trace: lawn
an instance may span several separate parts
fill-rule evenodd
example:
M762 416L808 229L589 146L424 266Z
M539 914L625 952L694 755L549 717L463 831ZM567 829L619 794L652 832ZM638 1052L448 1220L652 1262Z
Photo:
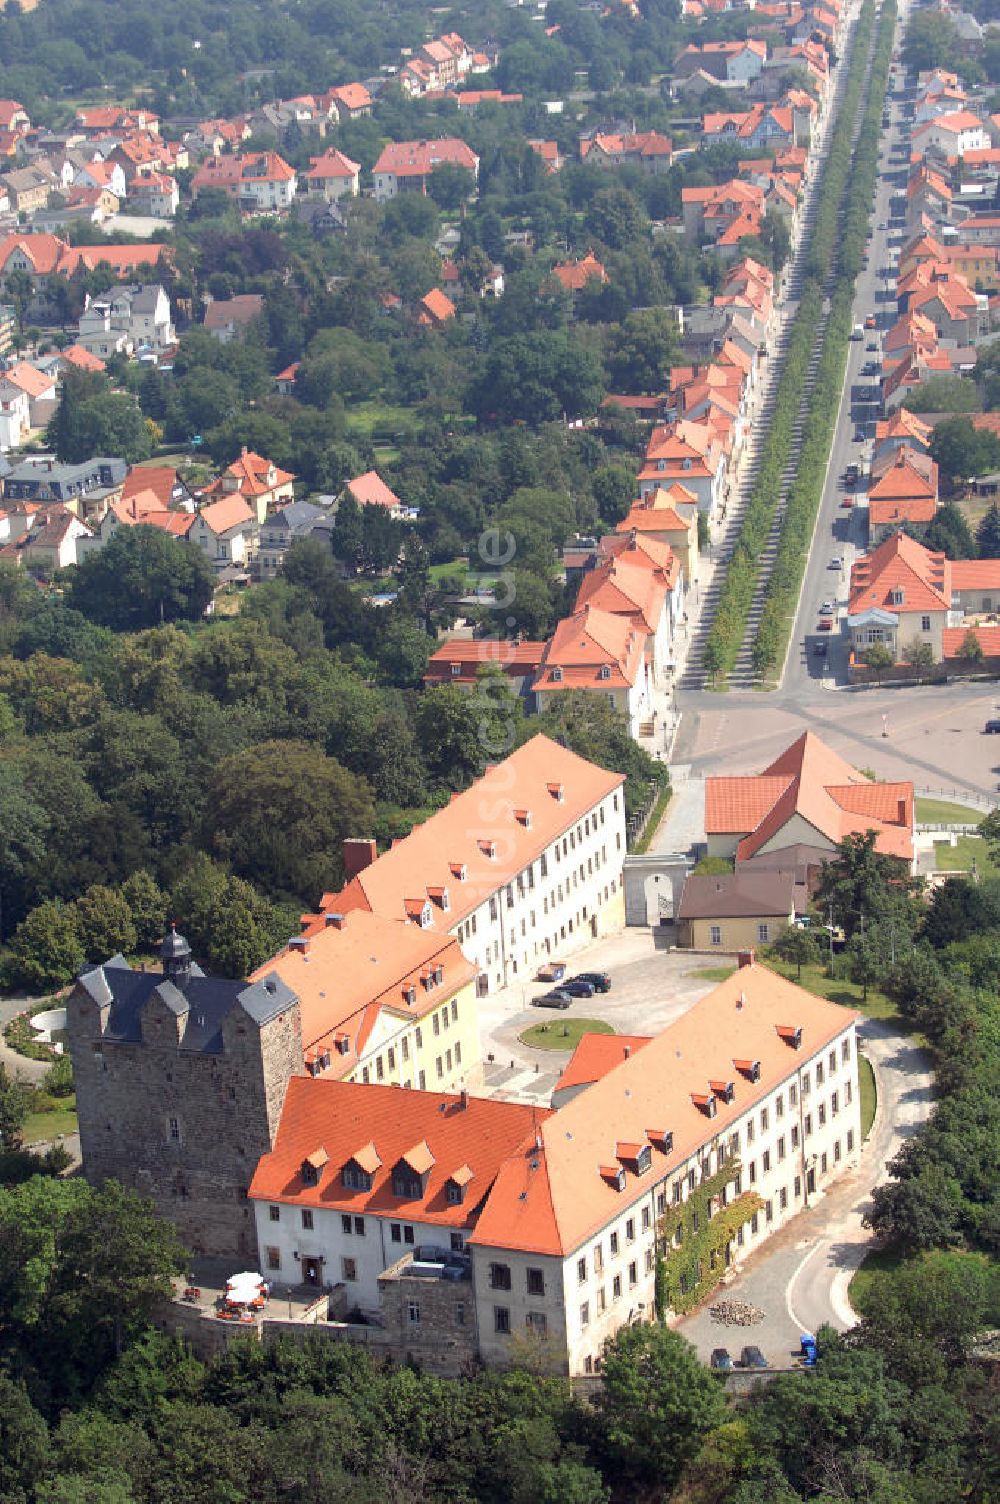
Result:
M974 862L979 875L985 877L994 877L1000 875L1000 868L991 857L987 844L981 837L967 836L959 836L954 847L945 842L935 842L936 869L941 872L967 872L971 870Z
M353 433L371 439L375 438L391 440L401 433L409 436L414 432L415 424L413 412L409 408L372 400L352 405L347 414L348 429Z
M858 1053L861 1133L863 1141L868 1138L875 1117L877 1104L877 1092L874 1071L870 1062L864 1054Z
M891 1000L875 988L869 986L867 999L863 998L863 987L849 981L828 977L822 965L803 965L801 978L797 977L797 967L769 957L767 964L785 977L817 995L845 1006L857 1009L869 1017L884 1020L904 1030L907 1026Z
M977 824L983 816L983 812L971 806L939 799L918 796L915 800L915 820L917 824L940 824L949 825Z
M717 982L725 981L737 969L735 964L730 965L721 965L696 969L684 974L702 980Z
M615 1034L614 1028L603 1020L588 1018L561 1018L546 1022L540 1022L525 1029L520 1036L520 1042L533 1048L566 1051L574 1049L583 1035L588 1033Z
M26 1119L23 1130L23 1141L26 1146L53 1140L60 1136L73 1134L78 1131L78 1120L74 1106L67 1106L48 1111L32 1113Z

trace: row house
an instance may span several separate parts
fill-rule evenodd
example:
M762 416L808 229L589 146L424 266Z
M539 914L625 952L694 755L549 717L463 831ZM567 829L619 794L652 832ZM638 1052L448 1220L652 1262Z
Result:
M617 526L615 536L627 538L631 544L650 543L668 546L677 560L685 592L699 589L698 508L695 493L676 483L668 488L659 488L633 504L625 518Z
M484 993L531 975L544 960L567 954L598 935L619 930L624 921L622 876L625 847L624 776L599 769L540 734L486 772L473 785L358 872L339 893L324 895L314 928L325 926L324 914L362 910L455 936L476 968L477 992Z
M289 1083L272 1149L261 1156L249 1188L260 1246L275 1278L324 1284L377 1329L397 1361L435 1346L457 1373L472 1360L507 1367L527 1341L545 1369L575 1376L599 1371L604 1345L622 1326L670 1316L670 1296L679 1304L690 1283L737 1266L858 1160L861 1138L855 1015L752 963L743 967L659 1035L627 1042L586 1037L561 1080L554 1110L464 1096L431 1095L299 1078ZM700 1211L709 1220L727 1206L730 1235L711 1248L709 1268L688 1267L682 1247L684 1208L710 1178L722 1175L721 1188Z
M788 146L801 144L809 140L808 121L804 129L796 124L796 112L791 106L758 104L747 111L707 113L702 118L701 142L703 146L732 143L751 148L765 147L773 143Z
M891 534L908 525L923 527L933 520L938 504L938 467L928 453L908 444L902 444L892 453L883 452L873 457L868 494L868 535L870 545L874 546Z
M758 225L764 210L765 193L762 186L739 179L733 179L723 184L681 188L682 214L685 236L693 244L715 244L732 225L741 221L749 214L756 214Z
M646 631L634 624L630 614L616 614L595 604L581 604L558 624L546 645L532 691L539 711L544 713L558 696L568 690L600 693L622 716L632 737L638 740L652 712L651 665L646 653ZM597 575L596 571L584 577L584 585Z
M547 643L542 641L471 638L451 638L440 645L430 656L423 679L425 687L449 684L466 693L474 693L485 671L497 671L502 673L517 696L534 704L531 688L538 674Z
M695 494L699 509L711 517L718 514L724 497L727 463L724 448L717 435L700 422L680 421L654 430L647 447L644 465L638 476L639 496L643 498L660 488L668 488L676 482Z

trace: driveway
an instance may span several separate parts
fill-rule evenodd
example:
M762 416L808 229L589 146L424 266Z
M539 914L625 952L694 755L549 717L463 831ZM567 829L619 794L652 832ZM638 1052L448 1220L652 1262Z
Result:
M2 1030L18 1014L27 1010L34 1012L42 1008L48 1000L23 997L0 999L0 1060L10 1075L18 1076L34 1085L40 1082L49 1068L50 1062L32 1060L13 1050L4 1040Z
M727 1346L735 1358L744 1342L756 1342L774 1367L785 1367L798 1352L800 1332L815 1332L823 1323L845 1331L857 1322L848 1298L848 1284L872 1245L872 1233L861 1225L874 1187L888 1179L888 1165L905 1141L921 1127L931 1110L933 1082L926 1055L906 1037L882 1022L866 1021L859 1029L861 1043L875 1070L878 1089L877 1115L857 1168L846 1174L760 1248L700 1309L681 1320L677 1327L706 1361L714 1347ZM722 1326L711 1319L708 1308L720 1298L750 1303L764 1312L764 1320L749 1328Z
M522 1044L518 1036L533 1023L546 1022L554 1027L575 1017L603 1019L619 1034L657 1034L718 983L697 973L711 964L711 958L666 949L666 931L630 928L619 935L600 939L568 958L569 973L593 970L607 971L612 981L611 992L575 1000L565 1012L532 1008L530 999L549 989L547 984L527 982L510 986L479 1000L481 1045L485 1067L485 1093L547 1106L555 1083L573 1051L537 1049Z

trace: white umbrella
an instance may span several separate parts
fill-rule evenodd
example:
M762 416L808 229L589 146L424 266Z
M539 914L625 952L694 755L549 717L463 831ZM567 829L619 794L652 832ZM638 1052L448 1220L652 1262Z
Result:
M228 1278L226 1285L226 1299L233 1304L247 1305L252 1303L261 1297L264 1282L261 1275L256 1272L245 1271Z

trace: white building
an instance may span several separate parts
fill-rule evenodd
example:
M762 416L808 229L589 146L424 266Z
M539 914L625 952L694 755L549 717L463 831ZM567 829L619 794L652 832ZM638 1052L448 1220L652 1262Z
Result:
M141 346L147 346L158 353L176 343L176 335L171 320L169 297L163 287L157 284L114 288L100 298L89 299L79 322L77 342L90 353L104 360L116 353L129 353Z
M0 451L20 447L26 440L30 431L30 404L27 392L0 376Z

